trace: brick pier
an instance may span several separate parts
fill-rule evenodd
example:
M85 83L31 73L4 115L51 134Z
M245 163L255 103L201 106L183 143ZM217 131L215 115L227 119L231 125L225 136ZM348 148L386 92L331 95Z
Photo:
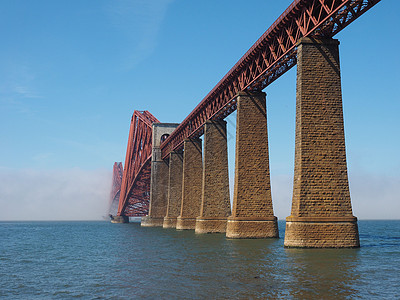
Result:
M228 167L227 136L226 138L226 121L209 121L205 122L204 137L204 156L203 169L202 192L202 197L200 215L197 219L195 230L196 233L226 232L227 218L230 214L229 180Z
M170 154L169 163L169 178L168 201L167 210L166 215L164 219L163 226L165 228L175 228L176 226L177 218L180 214L182 198L182 183L183 161L183 156L181 152L172 151Z
M145 226L149 227L154 226L163 226L164 216L166 215L168 188L168 179L169 169L167 161L162 160L160 147L162 135L170 134L179 124L163 123L153 123L152 136L152 153L151 168L150 191L150 200L149 215L145 217L142 217L141 226Z
M193 139L185 139L184 142L183 175L182 190L182 202L180 214L177 219L176 229L180 230L187 229L195 229L196 219L200 214L202 183L202 141L197 138Z
M262 92L256 92L252 93L244 92L240 92L237 97L236 147L235 158L235 172L234 195L232 211L232 216L228 218L226 237L231 238L274 238L279 236L277 224L277 219L273 213L272 201L270 183L266 106L266 94Z
M342 102L338 41L333 39L323 39L303 38L298 42L297 59L296 132L295 143L295 164L293 194L291 214L286 220L285 247L359 247L357 220L352 213L347 171Z

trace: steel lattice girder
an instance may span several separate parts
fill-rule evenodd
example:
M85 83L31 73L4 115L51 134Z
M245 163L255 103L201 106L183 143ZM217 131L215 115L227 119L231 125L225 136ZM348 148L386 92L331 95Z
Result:
M137 111L135 110L132 116L131 121L127 149L124 170L121 187L121 190L117 215L133 216L132 207L127 210L132 194L136 192L136 188L144 184L144 185L149 190L149 175L142 176L142 171L144 175L150 172L147 169L150 164L152 151L152 123L160 123L152 114L147 111ZM145 197L141 200L148 203L148 199ZM141 199L140 197L136 197L136 199Z
M150 193L151 162L151 157L144 163L144 164L139 171L132 184L130 189L127 194L126 203L123 215L131 217L142 216L147 215L149 211Z
M302 37L311 36L332 37L380 1L381 0L295 0L222 79L166 140L161 146L162 155L165 159L172 150L178 150L182 148L184 139L190 137L197 137L203 135L203 127L206 120L212 119L216 120L223 119L231 113L236 110L236 95L241 91L262 90L296 64L296 43Z

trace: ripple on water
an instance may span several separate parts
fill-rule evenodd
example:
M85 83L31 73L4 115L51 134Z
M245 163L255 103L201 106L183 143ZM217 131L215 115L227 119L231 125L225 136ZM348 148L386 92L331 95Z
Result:
M400 221L359 221L361 249L283 249L284 221L279 224L281 238L264 240L242 240L226 239L223 234L196 235L193 231L177 231L173 229L144 228L137 224L112 224L105 222L33 222L0 224L0 237L6 236L6 243L0 243L0 298L11 299L124 299L128 298L159 299L205 299L212 298L225 299L302 298L306 299L319 298L396 298L400 289L398 277L400 269Z

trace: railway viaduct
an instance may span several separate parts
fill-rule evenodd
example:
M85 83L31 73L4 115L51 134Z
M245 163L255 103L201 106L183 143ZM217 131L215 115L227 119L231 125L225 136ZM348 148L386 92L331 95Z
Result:
M297 63L295 156L294 179L291 214L287 217L284 243L285 247L360 247L357 220L352 211L348 180L345 144L339 56L339 41L332 37L381 0L295 0L275 22L180 124L161 123L147 111L135 111L132 117L125 163L122 179L112 182L121 182L117 216L112 217L114 222L127 222L129 216L142 216L141 225L193 230L197 233L225 233L227 238L279 238L277 219L274 215L271 193L269 166L266 95L263 90ZM234 193L232 208L229 197L229 188L226 128L225 117L237 110ZM114 172L114 176L121 176L119 172Z

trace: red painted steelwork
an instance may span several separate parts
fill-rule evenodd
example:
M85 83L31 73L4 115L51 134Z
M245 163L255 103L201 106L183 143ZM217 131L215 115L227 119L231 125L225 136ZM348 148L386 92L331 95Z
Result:
M163 159L173 150L182 149L184 139L190 137L197 137L203 134L203 127L206 120L212 119L216 120L223 119L231 113L236 110L236 95L241 91L262 90L296 64L296 43L302 37L311 36L332 37L381 0L295 0L286 10L258 40L185 119L161 146Z
M152 123L160 123L152 114L147 111L137 111L135 110L132 117L131 122L126 155L124 171L123 175L117 215L130 217L139 216L144 216L148 214L149 205L150 183L152 144Z
M118 206L122 181L123 171L123 167L121 162L115 162L113 167L113 171L112 184L110 195L109 210L109 214L114 215L116 214Z

